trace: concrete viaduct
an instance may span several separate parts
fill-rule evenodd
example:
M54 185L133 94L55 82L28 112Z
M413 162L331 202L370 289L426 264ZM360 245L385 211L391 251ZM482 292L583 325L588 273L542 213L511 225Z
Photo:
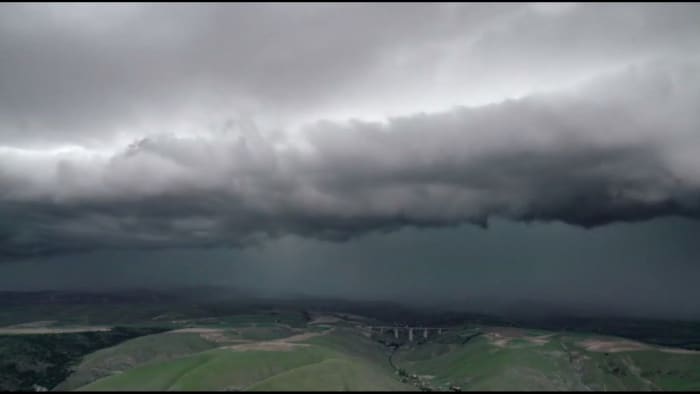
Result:
M378 332L382 335L386 329L386 331L393 331L394 338L398 339L400 331L406 331L408 334L408 338L411 343L414 339L414 330L419 333L422 332L423 338L428 338L429 331L437 332L438 336L448 329L443 327L412 327L406 326L402 327L398 326L365 326L371 332Z

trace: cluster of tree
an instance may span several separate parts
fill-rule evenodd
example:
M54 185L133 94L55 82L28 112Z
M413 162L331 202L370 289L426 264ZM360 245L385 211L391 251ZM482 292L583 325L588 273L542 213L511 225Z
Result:
M67 378L71 371L71 367L77 363L83 356L105 347L113 346L123 341L140 336L164 331L166 329L153 327L116 327L108 331L54 334L12 335L0 335L0 353L3 357L0 361L0 391L36 391L37 387L51 389Z

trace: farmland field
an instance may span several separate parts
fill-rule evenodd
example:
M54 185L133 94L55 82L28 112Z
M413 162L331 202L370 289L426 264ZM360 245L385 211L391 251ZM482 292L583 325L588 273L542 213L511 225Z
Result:
M328 309L300 308L294 305L160 305L138 304L119 317L105 312L101 305L56 306L38 311L24 310L17 315L4 313L5 325L0 328L0 347L4 356L0 377L0 386L6 390L116 391L125 390L234 390L238 391L301 390L463 391L478 390L700 390L700 351L695 350L698 339L695 323L649 321L601 323L597 321L587 322L593 330L558 329L552 322L509 323L483 316L426 316L404 312L406 323L382 322L381 315L397 317L399 309L367 309L367 316L357 309L350 313ZM638 340L655 331L659 340ZM439 323L441 330L420 328ZM80 313L66 319L69 311ZM408 325L415 326L410 337ZM380 330L372 325L392 328Z

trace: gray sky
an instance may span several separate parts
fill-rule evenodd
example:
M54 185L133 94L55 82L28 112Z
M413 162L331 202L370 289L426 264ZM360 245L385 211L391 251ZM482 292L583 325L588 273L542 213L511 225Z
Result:
M31 267L37 278L26 286L51 285L37 277L70 263L90 272L89 259L110 261L111 271L127 266L173 279L181 269L208 272L251 265L251 250L263 250L267 257L241 274L272 278L296 252L317 263L327 279L402 268L402 279L382 294L369 290L359 296L400 297L425 270L444 272L509 272L514 279L529 264L553 260L551 246L560 235L573 246L588 232L615 239L630 231L673 231L668 237L687 237L700 211L700 6L693 4L266 4L1 5L0 23L0 269L22 276ZM647 242L662 253L645 263L622 262L621 256L639 253L637 244L603 246L596 254L559 258L551 279L541 279L542 297L574 298L602 302L600 296L574 291L552 278L569 278L580 266L612 265L610 286L620 286L623 272L640 269L639 277L664 283L657 291L675 291L675 297L699 296L692 286L677 287L687 274L664 281L652 273L674 263L688 274L697 270L655 237ZM450 240L454 253L437 262L402 247L375 254L371 245L393 245L406 234L437 243ZM499 243L459 248L481 237L494 240L507 233L509 241L530 246L517 264L499 253ZM452 288L425 284L423 290L437 300L461 293ZM310 276L303 274L270 287L292 291ZM65 274L64 286L90 280ZM645 291L627 285L626 299ZM507 283L480 290L482 295L501 287L519 288ZM154 265L151 259L173 260L178 263ZM496 220L498 229L481 229ZM381 275L371 279L380 289Z

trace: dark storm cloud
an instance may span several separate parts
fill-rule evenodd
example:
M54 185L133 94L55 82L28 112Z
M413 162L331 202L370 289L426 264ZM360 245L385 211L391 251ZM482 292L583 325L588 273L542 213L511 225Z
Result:
M0 254L4 260L98 249L240 246L287 234L341 241L371 231L389 231L405 226L448 226L467 222L483 225L493 216L517 220L555 220L583 226L595 226L617 221L633 221L668 215L698 216L700 212L700 111L700 66L691 62L671 62L632 67L575 89L537 95L476 108L457 107L449 111L392 118L382 124L357 120L344 122L320 121L301 130L305 145L278 147L249 123L231 124L207 136L160 135L142 139L113 155L82 151L50 153L9 148L0 151Z

